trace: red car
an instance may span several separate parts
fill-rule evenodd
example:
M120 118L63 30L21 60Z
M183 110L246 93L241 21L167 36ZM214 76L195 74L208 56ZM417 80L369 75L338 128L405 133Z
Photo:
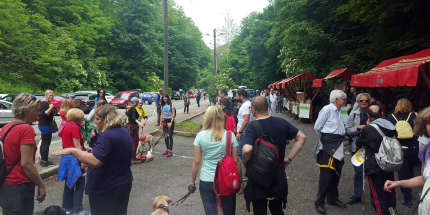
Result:
M130 106L132 97L136 97L139 98L139 93L136 91L121 91L112 99L111 104L114 106L121 108L126 108L126 109Z
M58 94L54 94L54 97L52 101L51 100L51 104L53 104L58 113L59 114L62 101L65 99L69 99L66 97ZM72 101L74 100L70 100L70 103L74 102Z
M192 91L189 91L188 93L190 97L190 98L194 98L194 95Z

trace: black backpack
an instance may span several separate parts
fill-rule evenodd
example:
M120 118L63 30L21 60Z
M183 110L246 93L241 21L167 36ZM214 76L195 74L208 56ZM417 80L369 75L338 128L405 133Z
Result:
M4 141L7 135L12 128L17 125L22 124L24 124L21 122L20 122L13 124L5 133L1 138L0 141L0 181L0 185L2 185L6 178L17 164L18 164L21 159L21 156L19 156L19 157L9 170L6 170L6 164L4 156Z
M279 161L279 157L278 148L273 142L272 138L265 135L260 124L258 120L253 120L252 123L256 129L258 137L255 142L253 148L251 157L246 166L246 175L248 179L266 188L270 187L276 182L277 176L277 169Z

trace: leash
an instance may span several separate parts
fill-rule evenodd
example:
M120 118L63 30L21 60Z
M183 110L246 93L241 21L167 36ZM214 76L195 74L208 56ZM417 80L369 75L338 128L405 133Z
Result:
M168 133L165 133L163 131L163 133L154 145L153 147L154 147L160 142L163 137L166 138L168 137ZM169 131L169 127L167 131L168 132Z
M188 193L176 202L170 205L177 207L175 206L178 206L184 202L192 193L190 190Z

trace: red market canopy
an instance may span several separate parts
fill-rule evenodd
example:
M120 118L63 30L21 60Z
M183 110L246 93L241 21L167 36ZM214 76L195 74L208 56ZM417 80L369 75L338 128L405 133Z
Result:
M429 80L427 75L425 71L430 71L429 67L430 57L430 49L426 49L411 55L404 56L388 60L382 62L377 66L371 70L365 73L354 75L351 78L351 86L360 87L384 87L407 86L416 86L417 84L419 72L421 69L424 81L428 82Z
M355 74L351 69L347 68L342 68L344 69L335 70L330 74L326 77L322 79L317 79L313 80L312 88L313 87L322 87L323 85L323 80L329 79L334 77L339 76L343 78L344 79L350 80L352 75L356 75Z
M293 81L298 79L302 77L306 77L308 79L312 80L317 79L316 77L310 74L306 73L303 73L296 75L276 82L272 84L268 85L268 88L284 89L286 84Z

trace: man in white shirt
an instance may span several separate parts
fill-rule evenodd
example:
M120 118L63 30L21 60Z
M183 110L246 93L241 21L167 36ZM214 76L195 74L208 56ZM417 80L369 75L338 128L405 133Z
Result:
M271 87L270 92L269 98L270 100L269 115L271 116L275 116L276 107L277 103L277 96L275 92L274 93L274 88L272 88Z
M243 161L242 152L242 148L244 144L241 140L240 142L241 137L245 131L246 127L251 120L252 119L251 114L251 103L248 99L247 96L247 92L243 89L239 89L237 92L237 96L240 102L242 100L242 104L239 110L238 115L237 133L236 138L238 141L239 148L238 149L238 153L241 160Z

